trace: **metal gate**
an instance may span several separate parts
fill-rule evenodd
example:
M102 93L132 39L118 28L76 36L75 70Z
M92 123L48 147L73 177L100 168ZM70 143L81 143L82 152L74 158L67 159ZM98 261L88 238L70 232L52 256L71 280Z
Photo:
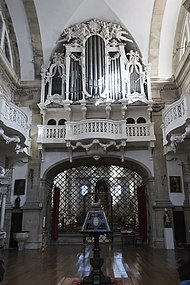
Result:
M92 203L94 202L95 188L98 181L104 181L108 187L107 194L109 198L110 209L109 214L110 213L109 221L113 231L119 231L124 227L131 227L136 230L138 230L138 211L137 188L141 186L143 181L141 176L134 171L120 166L114 165L109 166L105 165L99 166L82 166L65 170L57 175L54 179L53 185L60 188L59 215L59 232L76 232L80 231L83 224L86 213L90 208Z

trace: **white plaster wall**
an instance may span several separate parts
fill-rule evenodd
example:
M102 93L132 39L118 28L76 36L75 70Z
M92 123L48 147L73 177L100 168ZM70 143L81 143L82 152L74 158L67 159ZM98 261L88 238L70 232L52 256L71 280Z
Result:
M127 151L126 154L126 158L128 158L132 159L138 163L144 166L144 168L148 170L150 172L151 176L154 176L154 170L153 161L151 157L151 154L149 150L142 150L138 151Z
M81 0L76 1L74 0L67 1L57 0L52 1L46 0L46 6L42 0L35 0L40 26L44 53L44 62L47 63L49 59L51 52L55 48L56 42L64 29L68 26L95 18L102 20L120 23L123 26L131 33L138 45L146 61L148 57L149 37L152 13L154 2L154 0L149 0L143 1L143 5L137 0L130 1L122 0Z

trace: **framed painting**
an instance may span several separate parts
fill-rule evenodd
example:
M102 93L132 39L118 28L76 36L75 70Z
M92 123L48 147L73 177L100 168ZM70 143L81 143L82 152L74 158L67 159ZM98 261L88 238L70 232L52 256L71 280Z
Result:
M182 192L181 183L181 177L179 176L171 176L169 177L170 181L170 192L173 193L180 193Z
M25 179L15 179L14 186L14 195L20 195L18 196L23 195L25 194Z

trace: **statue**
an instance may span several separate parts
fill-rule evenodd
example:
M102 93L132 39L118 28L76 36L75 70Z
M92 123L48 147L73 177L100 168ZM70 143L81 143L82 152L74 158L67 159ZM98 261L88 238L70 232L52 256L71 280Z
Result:
M100 204L106 215L109 221L110 213L110 208L111 206L109 202L109 189L107 184L105 180L101 179L97 181L95 188L95 202L100 202Z
M15 208L18 209L20 209L20 204L21 200L19 195L18 195L15 200L14 205L15 203Z
M164 228L171 228L171 218L168 212L167 208L165 208L164 213Z

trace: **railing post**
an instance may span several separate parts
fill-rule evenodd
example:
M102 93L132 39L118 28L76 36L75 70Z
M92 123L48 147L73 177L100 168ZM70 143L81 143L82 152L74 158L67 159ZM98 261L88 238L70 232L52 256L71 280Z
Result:
M121 134L122 138L123 139L127 139L126 126L126 120L122 120L121 122L122 132L122 136Z

